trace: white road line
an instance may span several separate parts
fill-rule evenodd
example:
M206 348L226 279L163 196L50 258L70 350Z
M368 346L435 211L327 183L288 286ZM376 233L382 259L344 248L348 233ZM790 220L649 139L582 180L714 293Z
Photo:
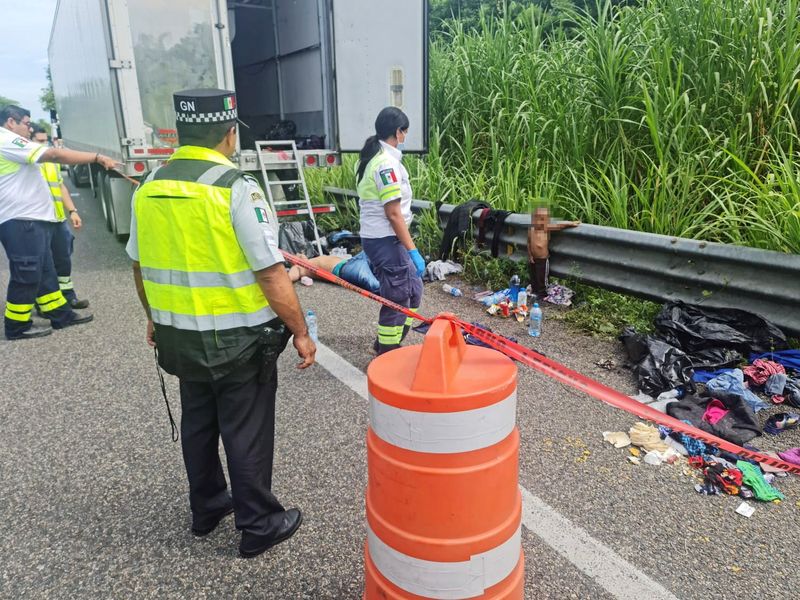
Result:
M586 531L573 523L526 489L520 485L523 504L522 524L529 530L613 596L621 600L679 600L672 593L599 541L590 536ZM362 398L368 400L366 375L322 343L318 343L316 358L319 364Z

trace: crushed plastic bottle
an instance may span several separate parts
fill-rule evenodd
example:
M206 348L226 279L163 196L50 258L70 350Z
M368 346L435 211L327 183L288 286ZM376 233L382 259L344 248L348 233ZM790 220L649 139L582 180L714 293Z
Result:
M442 288L444 292L449 294L455 297L460 297L463 295L460 289L449 284L445 283Z

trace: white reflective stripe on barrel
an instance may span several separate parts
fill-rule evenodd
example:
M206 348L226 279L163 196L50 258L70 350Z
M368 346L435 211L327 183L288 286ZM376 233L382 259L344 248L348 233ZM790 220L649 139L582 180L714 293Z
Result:
M367 532L369 555L377 570L390 582L407 592L428 598L447 600L471 598L483 595L485 590L505 580L512 572L518 563L521 552L521 529L517 528L513 535L505 542L493 549L473 556L468 560L460 562L435 562L420 559L403 554L395 550L382 541L371 529L368 523Z
M514 430L516 411L516 389L509 397L502 401L485 407L464 411L439 413L414 411L398 408L384 403L370 394L370 427L377 436L388 443L401 448L418 452L445 454L473 451L491 446L506 438Z

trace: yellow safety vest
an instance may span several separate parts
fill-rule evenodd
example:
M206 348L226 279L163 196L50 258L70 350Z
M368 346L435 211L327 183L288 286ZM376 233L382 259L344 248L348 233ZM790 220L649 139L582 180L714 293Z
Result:
M66 214L64 208L61 186L63 181L61 173L60 164L47 162L39 164L44 178L48 184L51 195L53 199L56 218L59 221L66 221Z
M178 149L167 164L149 175L135 194L134 209L137 228L139 258L146 296L151 308L154 323L183 330L210 332L263 325L275 317L237 240L231 220L231 186L244 174L217 151L201 147L185 146Z

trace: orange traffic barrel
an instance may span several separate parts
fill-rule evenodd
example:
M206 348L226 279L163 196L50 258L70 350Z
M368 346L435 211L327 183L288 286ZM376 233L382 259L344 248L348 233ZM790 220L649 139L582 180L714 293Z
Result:
M422 345L400 348L374 359L368 369L370 420L368 435L367 541L365 551L365 599L523 599L524 559L521 546L521 497L518 485L519 433L515 425L517 368L509 358L494 350L466 345L459 329L450 321L439 319L433 323Z

